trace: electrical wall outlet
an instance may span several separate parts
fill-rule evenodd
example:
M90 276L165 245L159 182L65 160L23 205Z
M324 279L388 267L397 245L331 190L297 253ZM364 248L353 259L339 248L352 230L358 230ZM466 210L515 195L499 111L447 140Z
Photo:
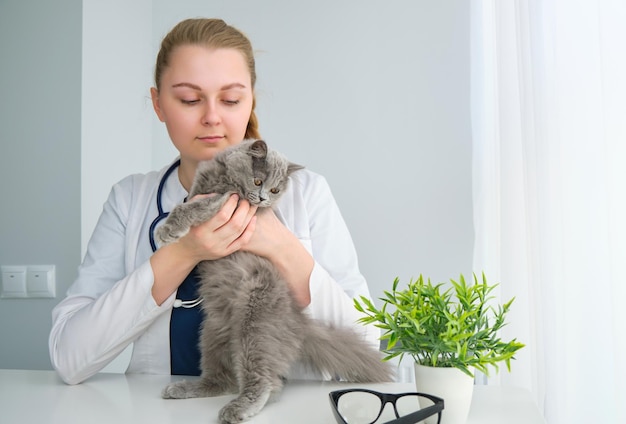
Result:
M26 286L27 296L32 298L34 297L53 298L56 296L55 277L55 265L35 265L33 266L28 266L26 274Z
M0 297L5 298L23 298L27 297L26 288L26 266L1 266L2 280L2 290L0 294Z
M55 265L31 265L29 266L1 266L2 278L2 285L0 295L1 298L52 298L56 297Z

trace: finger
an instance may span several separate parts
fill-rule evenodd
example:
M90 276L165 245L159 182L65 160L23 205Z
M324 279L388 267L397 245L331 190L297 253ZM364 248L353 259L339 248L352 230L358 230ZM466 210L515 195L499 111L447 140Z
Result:
M248 224L257 211L258 207L257 205L252 205L246 200L244 200L239 203L237 210L235 211L235 215L242 218L245 225L249 225Z
M227 200L216 214L210 221L214 225L214 229L216 230L227 224L231 219L234 213L238 207L238 200L239 198L237 194L232 194Z
M245 230L254 216L258 208L258 206L249 205L251 204L246 200L244 200L239 202L238 206L231 218L231 223L233 224L233 228L237 231L236 237L240 236Z
M249 243L256 229L257 217L253 215L244 230L239 237L234 240L228 247L229 252L232 253L239 250L244 246Z

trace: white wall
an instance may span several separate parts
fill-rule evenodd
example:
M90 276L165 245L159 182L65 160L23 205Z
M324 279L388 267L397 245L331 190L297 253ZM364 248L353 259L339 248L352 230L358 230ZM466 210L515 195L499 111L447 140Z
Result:
M471 208L471 149L469 119L469 6L465 0L330 1L298 2L227 0L218 1L158 0L123 1L65 0L59 2L2 0L0 11L19 11L18 15L0 18L2 57L11 58L31 50L48 52L7 78L3 62L0 124L0 150L3 208L0 265L57 263L57 293L60 298L73 281L81 255L113 183L128 174L161 167L175 155L162 125L154 118L149 99L155 55L162 35L181 18L218 15L248 33L258 53L258 109L263 137L288 156L327 177L354 237L363 271L376 298L399 276L405 280L420 273L441 280L471 271L473 235ZM45 301L0 300L0 338L11 342L0 344L0 368L50 368L46 342L51 308L59 299ZM77 18L82 15L82 51ZM63 63L46 63L57 56ZM30 84L19 84L26 77ZM42 218L56 222L51 226Z
M129 174L151 171L151 150L152 108L149 92L151 81L151 32L151 0L137 0L130 2L123 0L100 1L96 0L83 0L82 90L81 179L81 251L84 256L89 238L102 210L102 206L113 184Z
M0 265L56 265L57 293L62 296L66 282L74 279L80 259L80 184L81 30L81 0L58 0L53 3L45 1L0 0ZM0 368L50 369L47 340L51 325L51 311L59 299L0 299Z
M472 272L473 230L471 200L471 145L469 115L469 6L465 0L429 1L399 0L386 4L372 0L298 2L230 0L215 1L195 0L142 0L131 7L121 0L104 4L92 0L84 0L85 22L83 89L83 249L111 184L129 173L157 169L170 162L176 154L163 125L155 117L147 97L160 40L179 20L190 17L221 17L248 34L257 53L258 93L257 109L262 137L290 158L327 177L354 238L363 271L376 298L389 287L396 275L405 280L422 274L441 281ZM110 36L111 23L101 15L115 17L116 36ZM109 123L106 136L97 125L102 121ZM87 102L95 97L99 99L95 108ZM98 85L91 96L89 82ZM98 118L90 123L87 112Z
M220 17L244 31L250 37L257 52L258 94L258 112L262 136L274 147L328 179L354 238L360 258L360 265L376 298L389 287L396 275L406 280L421 273L436 280L445 280L471 271L473 239L471 191L471 147L469 113L469 5L465 0L430 1L400 0L390 2L321 0L313 2L250 1L154 0L153 5L153 55L157 50L159 41L176 22L187 17ZM153 152L155 168L168 163L175 154L162 124L155 121Z

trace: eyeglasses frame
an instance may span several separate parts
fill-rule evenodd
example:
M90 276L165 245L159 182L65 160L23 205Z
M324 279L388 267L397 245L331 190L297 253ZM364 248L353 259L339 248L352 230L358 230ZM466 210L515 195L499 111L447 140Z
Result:
M329 392L329 400L331 404L333 413L336 419L338 424L348 424L339 412L338 407L339 398L346 393L355 392L363 392L372 394L378 397L381 401L380 411L372 423L379 419L387 403L391 403L393 408L396 419L383 424L414 424L438 413L438 419L437 424L441 423L441 413L444 408L444 401L442 398L428 394L416 392L408 392L396 394L388 393L384 393L368 389L360 388L353 388L333 391ZM420 396L431 400L435 404L403 416L399 416L396 405L396 401L400 398L407 395Z

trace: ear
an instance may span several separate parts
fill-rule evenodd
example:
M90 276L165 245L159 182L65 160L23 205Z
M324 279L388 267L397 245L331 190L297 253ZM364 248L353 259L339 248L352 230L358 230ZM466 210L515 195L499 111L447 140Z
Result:
M291 175L294 172L301 169L304 169L305 167L301 165L293 163L289 163L288 167L287 168L287 175Z
M155 87L151 87L150 91L153 108L158 117L161 122L165 122L165 120L162 111L160 107L159 99L159 95L158 91Z
M252 156L256 158L265 158L267 155L268 149L266 144L262 139L261 141L260 139L255 141L250 145L249 150Z

